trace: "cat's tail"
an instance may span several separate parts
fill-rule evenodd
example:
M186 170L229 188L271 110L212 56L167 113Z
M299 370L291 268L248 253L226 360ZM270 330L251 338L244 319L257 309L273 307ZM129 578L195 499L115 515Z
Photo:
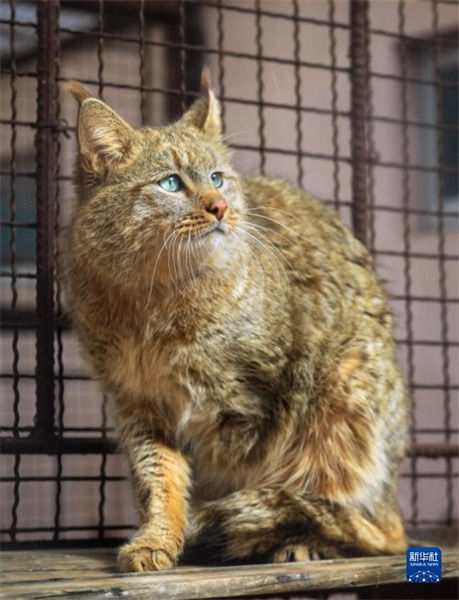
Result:
M185 548L183 562L203 564L232 564L278 562L308 560L312 558L331 558L396 554L405 552L407 543L401 519L395 502L389 501L384 527L378 526L375 521L356 508L344 506L312 495L269 489L239 491L217 501L201 503L192 510L190 527L191 533Z

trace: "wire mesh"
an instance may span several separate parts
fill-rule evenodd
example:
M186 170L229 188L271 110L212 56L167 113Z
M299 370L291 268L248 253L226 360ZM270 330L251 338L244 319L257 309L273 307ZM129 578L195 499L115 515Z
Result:
M240 172L283 176L303 186L335 208L375 255L379 272L386 281L395 315L399 358L414 401L410 456L403 467L399 497L407 523L418 528L457 528L458 435L457 381L459 302L457 278L458 169L449 152L458 139L457 104L457 19L454 3L443 1L375 3L328 0L322 4L303 0L242 1L182 0L176 2L56 1L36 3L10 1L1 5L2 50L1 87L2 266L1 271L2 363L2 501L2 539L13 545L38 540L55 544L82 539L99 543L131 534L136 522L124 458L118 454L106 401L87 371L66 318L58 276L61 254L60 231L68 223L72 205L72 172L76 110L61 85L69 79L77 79L119 111L133 126L160 125L173 119L198 95L199 75L204 63L210 66L214 86L222 104L225 132Z

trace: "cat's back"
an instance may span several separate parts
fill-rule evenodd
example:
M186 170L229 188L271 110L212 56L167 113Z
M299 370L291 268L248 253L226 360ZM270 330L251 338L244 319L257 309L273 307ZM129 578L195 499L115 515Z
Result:
M266 268L276 260L289 280L292 303L297 309L317 316L323 327L334 327L338 321L344 334L348 336L349 330L376 329L389 340L392 329L392 320L382 283L375 271L373 258L368 251L339 219L337 213L306 192L294 186L287 180L263 177L247 177L242 180L247 206L247 218L251 234L257 237L267 250Z
M284 235L284 245L289 245L287 239L294 245L313 250L317 253L329 254L331 251L349 259L353 257L361 262L371 263L371 258L366 250L353 236L347 227L341 223L337 214L307 192L293 185L287 180L279 178L257 177L245 177L242 182L248 207L248 219L260 224L270 231ZM273 243L280 244L280 234L277 239L272 238Z
M260 237L282 252L288 261L288 266L300 276L300 272L311 273L311 270L320 269L322 276L328 275L336 281L350 277L359 279L362 288L371 283L380 287L380 281L375 274L373 260L369 252L340 220L335 211L329 208L305 191L294 186L289 181L278 178L255 177L245 177L242 182L248 208L247 219L258 231Z

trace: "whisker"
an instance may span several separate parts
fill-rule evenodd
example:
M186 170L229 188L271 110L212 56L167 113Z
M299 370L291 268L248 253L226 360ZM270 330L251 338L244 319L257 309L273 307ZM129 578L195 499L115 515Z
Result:
M261 218L267 220L274 223L279 226L287 230L288 232L305 241L309 241L305 237L300 234L289 227L278 221L277 220L267 216L255 213L251 208L247 211L252 217ZM281 211L289 215L294 218L291 214L285 211ZM267 206L262 208L268 208ZM282 209L277 209L280 210Z
M270 261L276 272L279 286L281 283L281 278L278 266L280 267L283 273L286 283L289 288L289 281L285 269L282 264L274 253L268 248L266 246L263 241L256 237L245 229L242 226L239 231L249 237L266 256L269 261Z
M156 274L157 269L161 255L164 250L167 246L168 240L173 236L175 232L173 230L170 235L166 238L162 245L155 262L150 282L149 290L146 304L144 310L146 310L149 304L152 294L154 281ZM168 230L166 230L167 235Z
M193 263L199 267L200 263L199 258L196 254L195 251L195 246L194 241L191 237L189 240L189 248L191 260L195 262ZM196 287L197 285L197 277L194 277L193 283Z
M189 242L190 238L190 230L188 230L188 234L187 238L183 237L183 248L181 257L181 263L183 266L183 285L186 286L193 285L193 270L192 265L190 261Z
M204 253L203 244L201 239L195 237L193 240L192 244L197 253L199 249L200 256L200 260L198 256L198 262L201 266L205 263L206 257Z
M282 212L287 215L294 219L297 217L292 213L283 209L277 207L262 205L258 205L248 209L248 211L255 212L253 211L262 210L276 210L280 212Z
M178 269L176 263L175 254L176 248L176 242L179 237L176 231L171 243L172 249L171 247L171 252L168 252L168 270L170 278L177 293L178 290ZM172 273L171 266L171 259L174 267L174 276Z
M191 285L196 285L194 274L193 263L191 253L190 244L191 234L191 230L189 230L185 250L186 260L186 264L189 274L189 281L193 284Z
M272 247L272 251L275 252L285 261L292 271L294 271L294 268L290 262L286 257L275 245L269 238L260 231L261 226L254 224L245 223L245 226L249 228L253 231L255 231ZM266 230L268 228L262 228ZM267 230L270 231L272 230Z
M182 286L185 284L184 267L182 260L182 245L184 241L184 239L182 235L181 234L179 241L179 243L176 254L176 263L178 271L178 280Z
M271 228L262 226L258 223L255 223L250 221L245 224L249 226L255 228L280 237L287 241L290 244L292 244L292 239L287 237L287 236Z
M221 139L222 139L222 141L226 142L231 138L235 138L238 136L247 136L245 139L249 140L254 137L253 136L251 131L247 130L243 131L235 132L233 132L223 136ZM240 141L244 140L244 137L240 137Z
M258 252L251 252L252 256L252 257L258 264L262 277L262 288L261 292L263 295L266 285L266 278L265 273L264 266L258 255ZM236 237L240 237L241 240L244 245L245 241L242 237L238 235L244 233L239 229L232 232L231 231L231 235L235 235ZM247 251L250 251L250 245L247 249ZM250 244L250 239L249 242Z
M195 252L196 259L200 269L202 269L205 265L209 255L209 253L206 253L204 249L204 244L199 239L195 238L192 241L192 246L194 254Z
M260 252L265 254L268 260L274 268L276 272L278 283L280 286L280 274L276 262L268 253L265 248L263 243L254 236L245 230L239 229L239 233L243 235L248 238L250 244L252 244L256 249L255 255L259 261L262 266L263 273L264 279L264 286L266 281L264 265L260 259Z

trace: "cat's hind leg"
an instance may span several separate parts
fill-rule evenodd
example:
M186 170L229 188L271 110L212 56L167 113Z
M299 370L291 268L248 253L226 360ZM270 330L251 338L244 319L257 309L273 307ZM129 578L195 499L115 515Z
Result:
M320 560L322 557L319 552L311 549L307 546L302 544L294 544L288 545L282 547L273 554L273 562L303 562L315 560Z
M369 516L364 515L360 510L308 494L301 494L274 489L241 490L217 501L203 503L195 509L192 521L194 530L186 545L185 554L186 561L220 564L257 563L309 560L314 559L397 554L405 551L407 544L402 524L398 513L391 513L392 522L386 531Z

